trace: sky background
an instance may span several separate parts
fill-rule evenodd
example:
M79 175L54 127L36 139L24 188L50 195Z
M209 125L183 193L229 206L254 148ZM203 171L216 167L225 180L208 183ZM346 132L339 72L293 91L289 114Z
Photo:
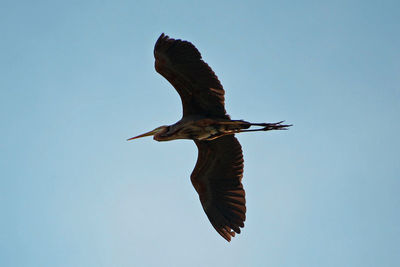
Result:
M69 1L4 1L0 2L0 198L0 265L18 267L75 266L271 266L278 267L363 266L400 267L400 49L400 1ZM273 122L284 120L295 125L288 131L241 134L238 138L243 147L245 166L243 182L247 198L247 218L243 232L228 243L213 229L203 211L189 178L197 159L197 147L189 140L158 143L149 138L129 142L125 139L165 124L172 124L181 118L181 103L178 95L169 83L154 70L153 46L161 32L194 43L218 76L226 91L226 109L232 118L258 122Z

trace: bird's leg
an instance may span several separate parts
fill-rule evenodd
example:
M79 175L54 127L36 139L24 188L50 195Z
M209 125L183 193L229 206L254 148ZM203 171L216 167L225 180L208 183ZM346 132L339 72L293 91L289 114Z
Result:
M281 121L276 123L252 123L238 120L238 121L219 122L220 125L224 125L233 126L231 129L227 128L217 133L206 138L205 140L213 140L226 135L230 135L243 132L267 131L274 130L288 130L288 126L289 127L293 125L289 125L281 124L285 121ZM264 128L254 129L247 129L252 126L260 126Z
M244 132L261 131L280 130L288 130L288 126L289 127L293 125L289 125L281 124L285 121L279 121L281 122L273 123L250 123L251 126L260 126L264 127L260 129L240 130L237 132Z

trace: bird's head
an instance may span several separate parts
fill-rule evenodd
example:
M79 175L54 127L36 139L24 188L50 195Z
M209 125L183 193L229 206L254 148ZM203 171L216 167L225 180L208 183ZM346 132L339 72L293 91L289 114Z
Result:
M153 139L158 141L162 141L158 139L162 139L161 136L162 135L167 132L169 127L167 126L160 126L151 131L145 133L128 139L126 140L128 141L139 138L149 136L154 136Z

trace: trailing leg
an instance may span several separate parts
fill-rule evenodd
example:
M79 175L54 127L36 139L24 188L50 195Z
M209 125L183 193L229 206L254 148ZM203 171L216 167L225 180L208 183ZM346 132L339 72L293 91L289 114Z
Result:
M290 124L291 125L281 124L285 121L279 121L281 122L273 123L250 123L251 126L261 126L264 128L256 129L244 130L240 130L240 132L260 131L281 130L288 130L288 127L293 126Z

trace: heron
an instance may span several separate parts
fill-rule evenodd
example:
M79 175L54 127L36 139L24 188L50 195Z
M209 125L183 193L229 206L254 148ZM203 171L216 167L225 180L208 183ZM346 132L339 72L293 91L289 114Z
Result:
M225 110L224 99L225 92L218 78L208 64L204 62L200 53L194 45L187 41L172 38L162 33L156 42L154 49L155 65L156 71L169 81L176 90L180 96L183 108L183 116L179 121L172 125L158 127L151 131L128 139L131 140L152 135L155 141L167 141L179 139L189 139L194 141L198 149L198 156L196 164L190 177L192 184L197 192L204 211L215 230L225 239L230 242L235 233L240 234L246 218L246 208L245 191L242 184L244 162L241 145L234 135L238 133L258 131L287 130L291 125L285 124L281 121L274 123L253 123L242 120L232 120Z

